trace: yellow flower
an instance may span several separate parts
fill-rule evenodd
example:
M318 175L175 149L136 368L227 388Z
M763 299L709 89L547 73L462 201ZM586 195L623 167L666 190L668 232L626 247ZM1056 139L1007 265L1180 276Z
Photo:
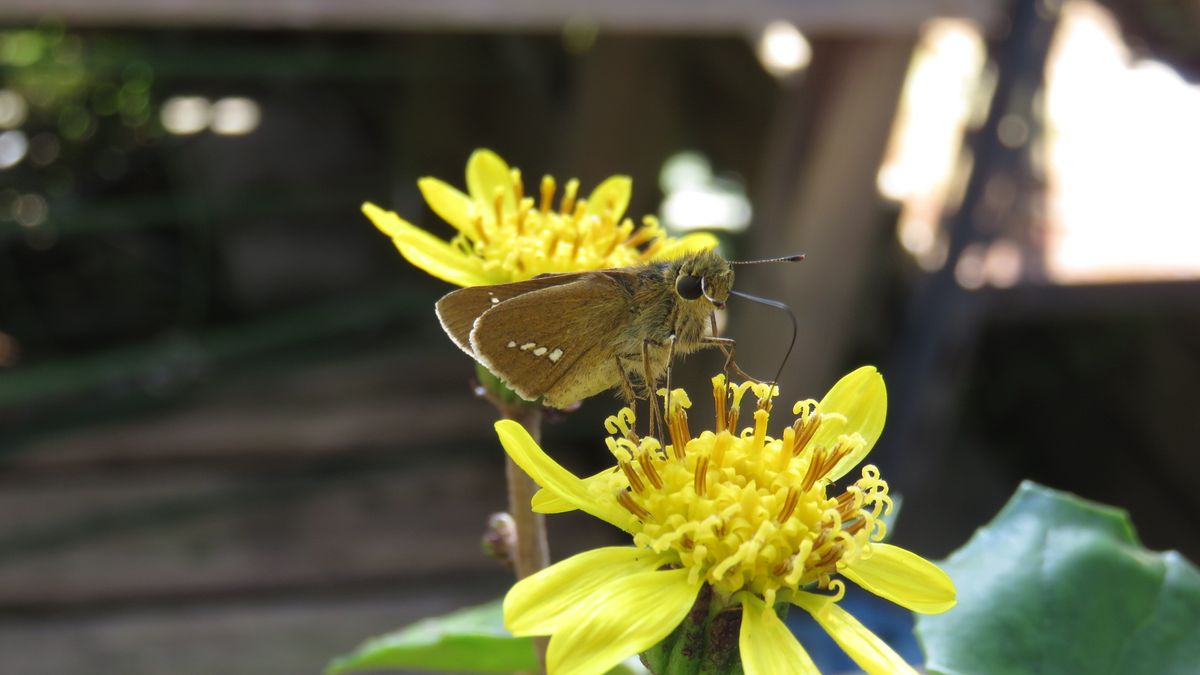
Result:
M613 176L600 183L585 200L578 197L579 181L569 180L555 209L556 180L549 176L542 178L538 198L526 195L520 171L489 150L479 148L469 158L466 170L468 195L433 177L420 178L418 186L432 210L459 231L448 243L420 229L391 212L367 202L362 209L379 230L391 237L405 259L434 276L458 286L488 285L524 280L543 273L568 272L629 266L716 246L715 238L707 234L693 234L677 239L668 238L655 217L647 216L640 227L624 216L630 198L631 180L626 176Z
M601 548L575 555L517 583L504 599L505 624L516 635L551 635L546 664L552 673L601 673L627 657L659 644L686 617L703 585L711 586L713 606L742 613L739 643L742 666L749 675L819 671L774 610L779 601L806 610L867 673L915 672L896 653L837 604L845 589L841 576L878 595L919 613L941 613L956 604L954 584L940 568L907 550L881 542L885 524L878 518L892 507L887 485L875 467L868 464L843 492L830 487L862 461L881 433L886 412L886 389L874 367L863 367L842 378L821 401L801 401L792 410L800 417L776 439L767 435L771 398L766 385L727 385L723 376L713 378L717 416L715 429L693 437L686 418L690 402L683 390L672 391L668 418L669 444L633 433L633 414L628 408L606 421L608 446L618 466L586 479L577 478L546 455L518 423L503 420L495 425L505 450L544 488L533 500L534 510L550 514L577 508L631 533L634 546ZM752 425L737 433L741 399L749 389L759 398Z

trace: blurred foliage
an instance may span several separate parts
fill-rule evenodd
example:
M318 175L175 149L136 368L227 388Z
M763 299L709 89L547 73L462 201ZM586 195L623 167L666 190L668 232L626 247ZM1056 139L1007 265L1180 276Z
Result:
M499 673L519 671L537 671L538 665L531 638L515 638L503 625L502 602L495 601L488 604L467 608L439 617L426 619L391 633L368 640L354 651L333 661L327 671L330 675L365 670L396 669L417 669L428 671Z

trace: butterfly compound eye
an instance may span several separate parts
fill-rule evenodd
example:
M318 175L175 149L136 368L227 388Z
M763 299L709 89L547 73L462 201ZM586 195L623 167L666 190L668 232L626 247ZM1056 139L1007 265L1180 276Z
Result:
M691 275L682 275L677 278L676 285L676 292L682 298L690 300L694 300L700 298L703 294L702 281L702 277Z

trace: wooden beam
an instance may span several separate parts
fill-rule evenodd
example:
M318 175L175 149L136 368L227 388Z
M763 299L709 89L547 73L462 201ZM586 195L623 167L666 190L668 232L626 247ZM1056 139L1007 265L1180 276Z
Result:
M761 196L753 254L764 257L804 252L808 258L798 265L755 266L738 269L740 288L753 292L758 289L789 304L800 318L795 353L780 380L785 400L820 395L845 367L850 338L864 325L861 297L865 282L879 263L883 211L876 187L876 177L914 44L913 37L843 41L816 52L826 60L814 63L813 82L782 100L775 131L767 138L767 177L783 176ZM789 332L786 318L775 318L741 303L728 334L738 339L741 364L758 377L771 377L786 348Z
M135 0L0 0L0 19L6 23L39 21L51 15L73 26L189 26L276 29L456 31L560 31L567 24L583 23L618 32L666 32L690 34L728 34L758 29L768 21L784 18L811 32L894 34L914 34L921 24L935 16L958 16L988 23L999 14L997 0L858 0L822 1L752 0L737 3L718 0L613 0L608 2L525 0L498 2L491 0L287 0L173 0L165 3Z

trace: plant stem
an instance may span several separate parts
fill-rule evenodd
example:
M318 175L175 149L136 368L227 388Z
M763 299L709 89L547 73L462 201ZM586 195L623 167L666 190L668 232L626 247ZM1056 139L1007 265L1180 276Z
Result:
M517 543L514 559L514 567L519 580L548 566L549 558L544 516L533 512L529 504L538 487L530 477L506 455L506 474L508 489L509 511L514 520L517 534ZM504 412L504 416L522 424L536 443L541 443L541 408L524 405L508 407Z
M518 579L522 579L548 566L549 554L544 515L532 512L530 503L539 486L506 454L506 476L508 492L509 512L514 521L516 545L513 554L514 569ZM536 442L540 444L542 415L540 407L520 403L498 406L502 415L521 424ZM545 669L545 656L548 639L543 637L533 640L543 673Z

